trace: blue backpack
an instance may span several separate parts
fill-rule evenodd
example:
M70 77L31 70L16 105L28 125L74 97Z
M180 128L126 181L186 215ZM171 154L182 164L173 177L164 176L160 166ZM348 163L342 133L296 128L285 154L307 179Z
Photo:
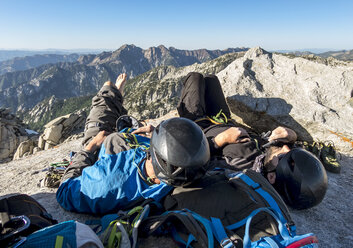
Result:
M163 202L164 208L169 210L158 216L152 216L143 221L141 234L152 235L171 234L175 242L181 247L244 247L248 248L259 247L268 247L275 248L317 247L317 238L312 234L296 236L296 227L285 204L274 189L260 174L250 170L245 172L232 173L226 176L223 172L207 176L191 185L185 188L181 187L176 188Z
M39 247L46 248L54 248L69 247L73 248L80 247L92 247L103 248L103 244L98 237L92 230L90 227L84 224L71 220L54 225L37 231L26 237L22 238L23 239L12 247L31 248L35 248Z

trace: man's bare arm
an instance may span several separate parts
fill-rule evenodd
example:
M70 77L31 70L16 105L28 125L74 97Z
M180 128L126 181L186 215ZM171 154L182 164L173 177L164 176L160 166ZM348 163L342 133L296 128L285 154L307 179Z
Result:
M223 147L228 144L233 144L245 142L249 141L250 139L249 135L245 129L237 127L232 127L228 129L217 135L214 139L215 144L219 147Z

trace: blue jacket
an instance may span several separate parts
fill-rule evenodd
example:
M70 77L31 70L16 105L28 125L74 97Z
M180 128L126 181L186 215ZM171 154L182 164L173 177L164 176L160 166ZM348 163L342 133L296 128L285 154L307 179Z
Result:
M97 160L92 166L85 167L82 171L82 175L66 179L60 186L56 195L57 200L64 209L71 211L98 214L105 214L111 212L116 211L125 207L130 203L143 198L147 199L152 198L158 201L170 192L172 188L164 183L151 185L149 186L140 176L138 172L138 166L142 172L145 165L145 161L141 162L146 156L146 152L140 147L120 152L116 154L107 154L105 145L103 144Z

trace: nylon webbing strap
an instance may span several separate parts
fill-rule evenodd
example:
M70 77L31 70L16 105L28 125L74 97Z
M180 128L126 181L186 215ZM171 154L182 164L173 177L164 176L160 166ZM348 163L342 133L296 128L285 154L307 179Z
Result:
M288 222L287 221L284 217L280 208L277 203L269 193L262 189L261 185L260 184L253 181L250 177L243 173L237 173L235 177L239 178L248 185L255 191L259 194L267 201L271 208L272 208L277 212L282 223L286 224ZM233 230L245 225L248 218L249 217L245 217L244 219L233 224L227 226L226 228L229 230Z
M264 237L264 239L269 245L270 243L271 248L279 248L278 244L270 237Z
M169 216L173 216L180 220L189 232L191 232L192 233L190 234L187 242L181 238L175 228L176 227L172 228L172 235L175 241L184 244L187 248L187 243L190 242L190 244L193 240L197 240L195 237L199 238L198 242L203 242L203 246L207 245L206 244L204 239L203 241L202 238L200 235L200 233L192 223L190 218L184 213L186 212L181 213L176 211L177 212L168 212L167 217L168 218ZM192 239L190 236L191 235L194 237Z
M235 248L235 247L232 242L227 235L225 231L222 223L220 219L212 217L211 218L211 222L213 231L215 236L219 242L221 246L221 247L230 248Z
M269 193L262 189L261 185L260 184L253 181L250 177L243 173L241 173L237 176L241 179L247 184L251 187L267 201L271 208L278 212L279 216L280 219L282 223L287 223L287 220L285 219L281 210L277 203L274 199Z
M245 225L248 218L247 216L246 218L245 218L242 220L230 225L229 225L225 227L229 230L233 230Z
M206 247L208 243L208 247L210 248L214 247L214 244L212 228L209 221L194 212L187 209L182 209L184 210L169 211L165 212L162 216L165 217L174 216L178 218L183 224L193 237L189 236L188 241L183 242L186 246L187 242L192 242L193 240L197 240L201 245L202 246ZM206 233L202 230L201 225L198 223L201 223L204 228L206 232ZM166 222L165 218L162 222Z
M204 232L201 227L194 218L191 213L186 213L186 215L189 219L195 228L198 235L200 235L202 241L203 240L205 243L206 245L207 236Z
M187 247L191 247L191 243L194 241L196 241L196 239L191 233L188 238L188 240L186 246Z
M209 220L208 220L194 212L188 209L184 209L184 211L190 212L194 218L202 224L206 231L208 243L208 247L214 247L214 243L213 236L212 228L210 224Z

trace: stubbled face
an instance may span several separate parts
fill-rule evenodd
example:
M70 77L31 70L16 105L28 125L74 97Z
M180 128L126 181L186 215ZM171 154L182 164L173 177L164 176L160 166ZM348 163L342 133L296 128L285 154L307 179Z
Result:
M269 148L266 152L266 156L264 161L264 165L266 169L268 172L266 176L267 176L267 180L272 184L274 184L276 179L276 175L275 170L277 167L281 156L289 152L290 150L290 148L286 145L282 146L284 147L278 147L274 146Z

